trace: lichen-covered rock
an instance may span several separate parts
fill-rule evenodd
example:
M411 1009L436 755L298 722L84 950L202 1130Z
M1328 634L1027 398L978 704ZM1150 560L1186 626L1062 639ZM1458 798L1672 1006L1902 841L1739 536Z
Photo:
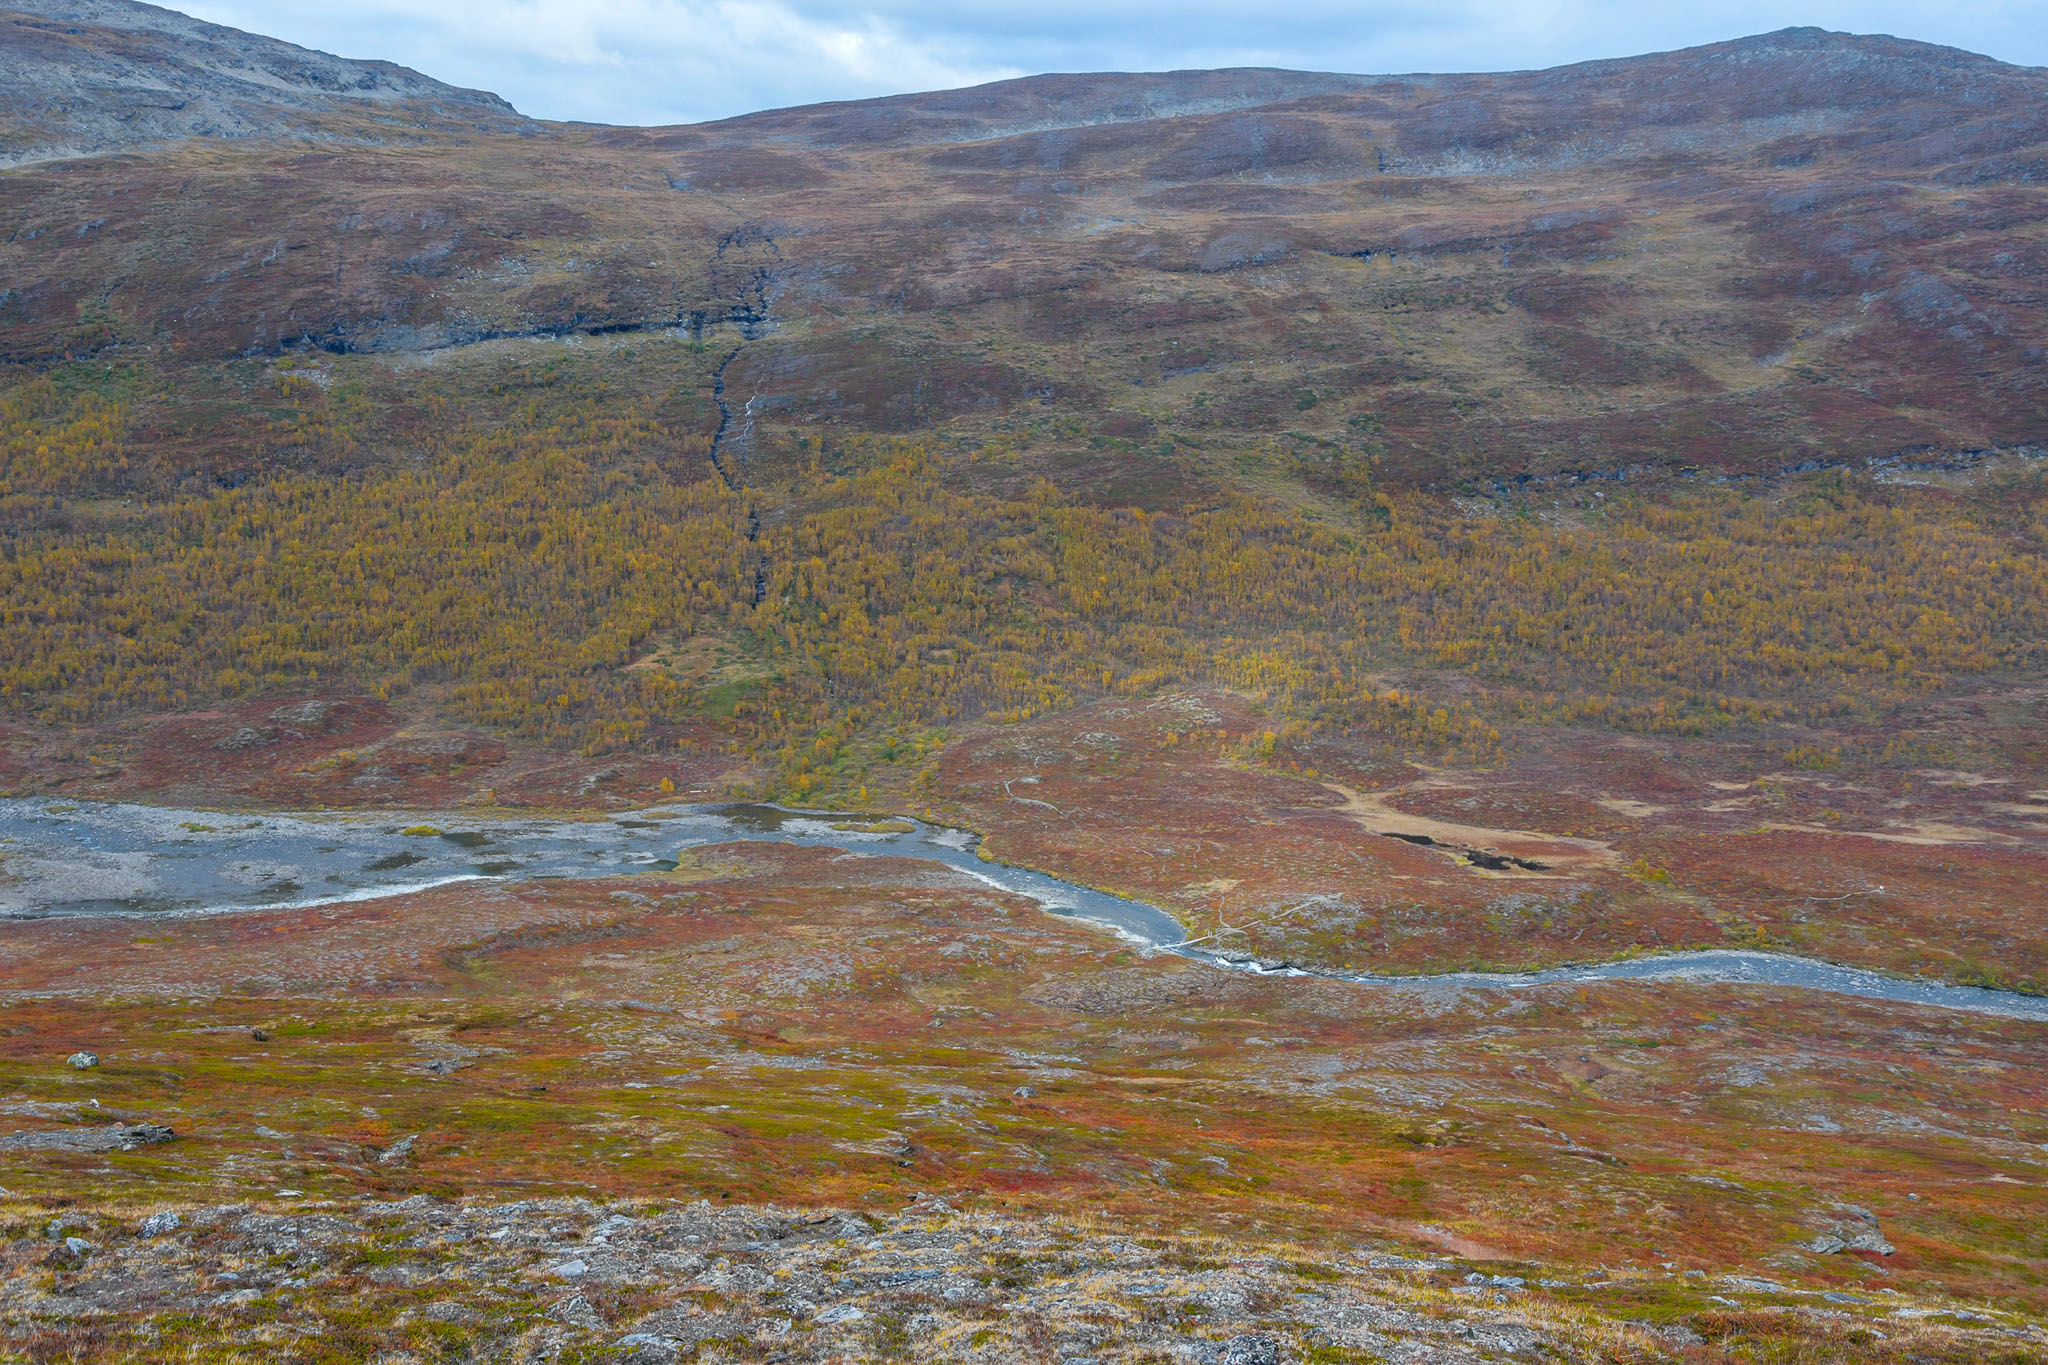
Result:
M1805 1244L1808 1249L1818 1254L1837 1254L1847 1252L1863 1252L1886 1256L1894 1255L1895 1247L1884 1235L1875 1214L1860 1205L1839 1204L1809 1215L1809 1225L1815 1227L1817 1235Z
M21 1151L64 1151L98 1153L132 1150L137 1147L175 1140L176 1132L167 1126L149 1123L117 1124L104 1127L63 1129L16 1133L0 1138L0 1150Z

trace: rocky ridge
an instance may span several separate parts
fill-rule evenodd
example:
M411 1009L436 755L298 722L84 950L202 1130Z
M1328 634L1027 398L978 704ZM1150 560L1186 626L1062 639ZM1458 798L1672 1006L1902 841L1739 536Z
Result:
M524 123L512 106L493 94L452 87L390 62L350 60L191 18L178 12L124 0L8 0L0 16L0 167L118 152L184 139L243 139L286 136L372 140L371 129L348 126L366 118L390 141L423 127L509 132Z

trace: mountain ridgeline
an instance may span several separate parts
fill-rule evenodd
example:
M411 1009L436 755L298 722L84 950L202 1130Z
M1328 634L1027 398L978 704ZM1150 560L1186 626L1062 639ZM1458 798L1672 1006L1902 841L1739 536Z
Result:
M1423 482L1660 462L1748 469L2026 443L2042 425L2043 185L2048 179L2048 73L1922 44L1798 29L1694 50L1530 73L1384 78L1254 70L1038 77L968 90L775 111L687 129L532 124L498 101L378 63L348 63L135 4L44 2L6 19L7 157L74 156L7 177L0 352L34 365L120 339L191 359L295 352L432 352L497 337L714 327L734 320L729 238L781 244L767 288L778 328L728 376L788 418L898 433L1046 408L1105 431L1328 432L1368 408L1393 470Z

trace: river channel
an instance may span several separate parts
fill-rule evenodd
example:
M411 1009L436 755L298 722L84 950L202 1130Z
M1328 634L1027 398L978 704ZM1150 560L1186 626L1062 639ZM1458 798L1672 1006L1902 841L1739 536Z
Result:
M1342 979L1364 985L1504 990L1601 981L1676 981L1785 987L2031 1020L2048 1020L2048 998L1891 975L1771 952L1718 949L1671 953L1522 973L1455 973L1397 976L1306 969L1233 957L1189 944L1180 923L1158 907L981 858L969 832L902 819L883 829L857 820L759 805L672 806L582 821L449 813L222 814L128 804L0 798L0 920L69 915L181 916L309 907L399 895L466 880L609 877L671 869L677 852L695 847L751 841L840 848L857 855L902 857L945 864L984 884L1031 899L1050 912L1101 927L1147 950L1172 952L1225 970Z

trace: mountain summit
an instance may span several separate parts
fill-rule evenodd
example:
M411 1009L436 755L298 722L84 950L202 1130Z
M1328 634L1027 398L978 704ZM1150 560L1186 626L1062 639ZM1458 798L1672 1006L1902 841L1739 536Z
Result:
M522 123L515 109L494 94L452 87L390 62L350 60L214 24L132 0L9 0L0 10L0 166L127 150L154 143L189 138L328 137L395 138L424 126L503 131Z

